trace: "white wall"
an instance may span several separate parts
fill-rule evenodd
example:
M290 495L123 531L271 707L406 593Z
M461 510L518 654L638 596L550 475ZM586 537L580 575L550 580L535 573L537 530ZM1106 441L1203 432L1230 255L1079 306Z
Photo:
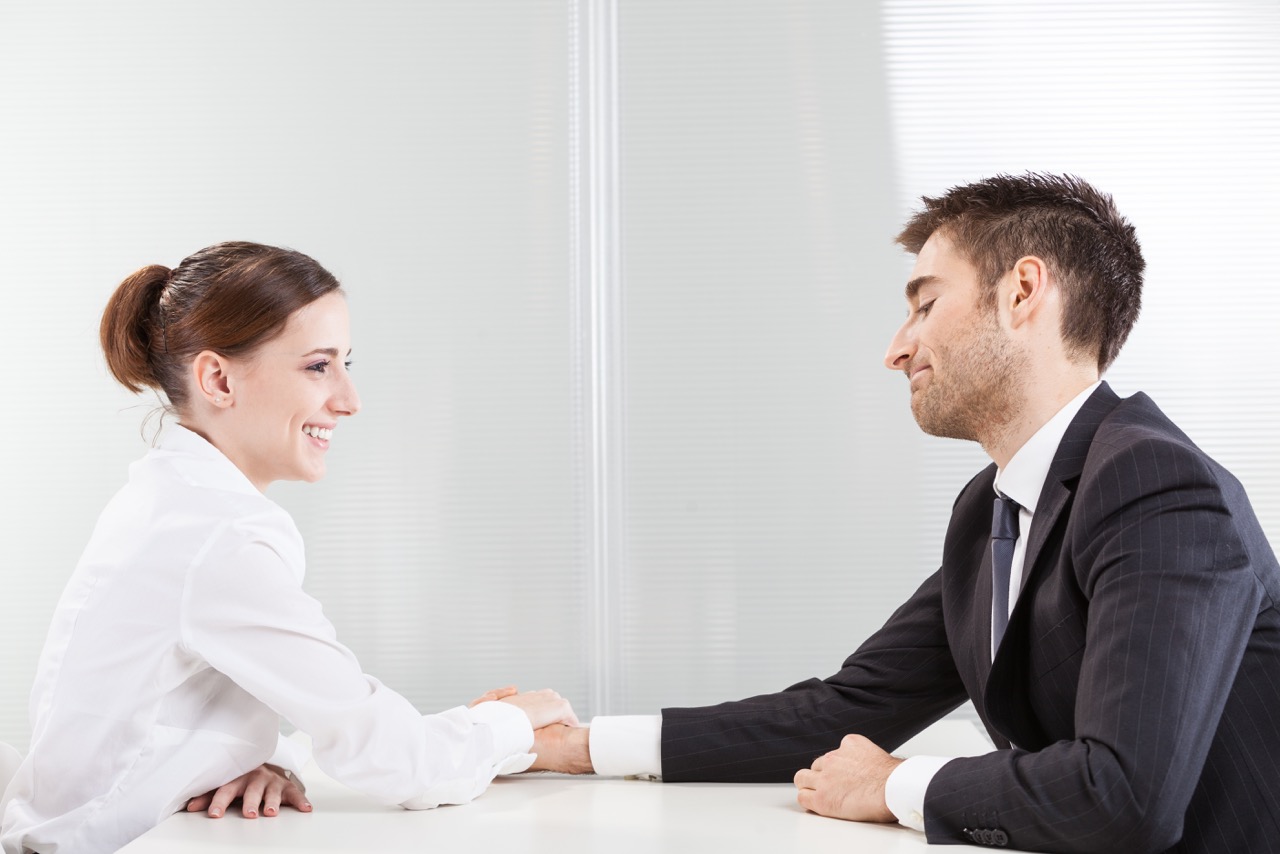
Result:
M1280 464L1273 436L1280 380L1265 364L1280 311L1266 249L1279 229L1280 28L1274 3L965 3L620 0L619 17L622 266L625 315L624 461L625 543L617 566L618 712L727 699L828 673L934 567L952 495L983 460L976 449L921 437L909 418L905 381L880 366L909 263L889 242L916 196L997 171L1072 168L1112 191L1136 223L1150 262L1147 309L1112 378L1122 393L1145 387L1243 479L1272 535L1280 538ZM582 392L572 294L570 3L559 0L27 3L0 0L0 338L8 352L0 461L6 484L0 532L0 740L26 742L26 694L50 611L102 506L145 446L138 427L150 405L111 384L96 347L97 318L112 287L133 269L228 238L280 243L312 254L344 280L352 304L356 369L366 409L341 430L324 483L272 487L307 537L310 588L367 668L428 711L462 701L498 683L556 687L591 714L591 587L584 465L592 441L576 409Z
M370 670L427 709L453 705L497 684L554 685L575 698L585 693L580 567L575 501L568 304L567 6L560 2L134 2L0 4L0 336L12 357L0 460L7 487L0 537L0 738L21 743L26 739L26 694L50 612L100 509L145 447L138 427L149 406L113 385L102 364L95 333L102 306L120 278L147 262L175 264L188 252L223 239L252 239L307 251L339 275L351 297L355 367L366 409L335 438L327 481L317 486L282 484L271 493L295 514L309 546L309 587Z

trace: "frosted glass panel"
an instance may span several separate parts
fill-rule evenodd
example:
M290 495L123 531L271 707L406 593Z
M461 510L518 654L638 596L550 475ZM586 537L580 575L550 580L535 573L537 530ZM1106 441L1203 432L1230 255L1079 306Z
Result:
M1001 171L1039 170L1078 173L1112 194L1135 225L1148 262L1143 315L1107 379L1122 396L1143 389L1201 445L1241 478L1273 543L1280 543L1280 467L1275 425L1280 416L1280 374L1255 368L1280 324L1280 291L1271 284L1270 260L1258 261L1280 229L1280 28L1280 5L1269 2L1108 2L1049 3L886 0L884 50L901 177L899 203L905 215L918 196ZM936 555L952 497L982 453L954 442L928 441L920 492L935 535L921 540L922 547Z
M1076 171L1113 193L1137 226L1149 259L1147 309L1110 379L1122 394L1143 388L1244 481L1272 538L1280 538L1280 454L1274 453L1280 377L1255 368L1280 319L1280 294L1254 257L1280 230L1280 6L1270 2L1116 3L618 0L622 317L622 560L589 567L582 356L571 288L576 168L571 161L571 7L560 0L91 3L0 4L0 337L12 348L0 458L8 493L0 531L0 739L24 745L29 682L50 612L100 509L145 446L138 426L150 405L111 385L96 348L97 317L113 286L136 267L232 237L288 245L313 254L347 284L364 412L341 429L324 483L272 487L305 533L311 588L368 669L428 710L463 701L499 683L557 687L590 715L594 578L617 589L617 713L719 701L830 673L936 565L952 497L986 459L977 447L923 437L910 417L905 379L881 366L911 261L890 240L919 195L1000 171Z
M568 12L563 1L174 3L134 2L4 3L0 15L0 269L3 273L0 331L11 359L0 462L7 494L0 530L0 739L25 745L29 683L51 611L102 506L145 447L138 426L150 404L125 394L106 377L96 345L97 317L116 282L144 262L177 263L184 254L215 241L241 238L288 245L313 255L344 280L352 305L355 370L365 409L338 430L323 483L272 487L271 494L294 514L308 545L308 584L366 668L428 711L454 705L507 681L584 696L582 572L575 497L568 275Z
M892 245L896 198L876 7L860 3L643 2L623 4L620 27L624 289L626 293L628 541L623 618L627 711L718 701L783 687L811 675L828 675L930 569L902 558L915 532L910 510L915 473L905 381L880 366L884 349L901 316L900 254Z

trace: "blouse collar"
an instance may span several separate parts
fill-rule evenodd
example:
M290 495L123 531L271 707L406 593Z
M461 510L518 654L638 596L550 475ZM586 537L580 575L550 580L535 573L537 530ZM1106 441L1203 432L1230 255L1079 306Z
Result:
M180 424L174 423L166 427L152 455L165 457L188 482L195 486L258 495L262 494L239 468L224 454L205 438Z

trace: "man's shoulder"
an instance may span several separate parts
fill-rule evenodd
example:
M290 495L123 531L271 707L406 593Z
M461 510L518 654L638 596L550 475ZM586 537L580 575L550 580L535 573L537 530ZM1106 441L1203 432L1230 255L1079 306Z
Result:
M998 466L993 462L978 472L961 488L953 502L953 513L967 497L977 496L987 500L995 497L994 484Z
M1122 400L1100 423L1089 447L1081 474L1081 488L1091 483L1117 495L1164 491L1176 487L1197 488L1207 487L1221 494L1228 504L1248 506L1248 500L1238 479L1200 447L1146 394L1138 393Z
M1194 458L1211 463L1211 459L1147 394L1139 392L1122 400L1101 420L1091 442L1090 456L1131 454L1139 447L1159 447L1166 453Z

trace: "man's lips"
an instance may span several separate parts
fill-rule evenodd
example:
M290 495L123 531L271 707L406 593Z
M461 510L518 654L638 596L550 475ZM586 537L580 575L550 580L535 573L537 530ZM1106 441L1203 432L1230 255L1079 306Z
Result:
M917 377L921 375L923 372L931 370L931 365L922 365L920 366L912 366L907 373L908 378L913 384Z

